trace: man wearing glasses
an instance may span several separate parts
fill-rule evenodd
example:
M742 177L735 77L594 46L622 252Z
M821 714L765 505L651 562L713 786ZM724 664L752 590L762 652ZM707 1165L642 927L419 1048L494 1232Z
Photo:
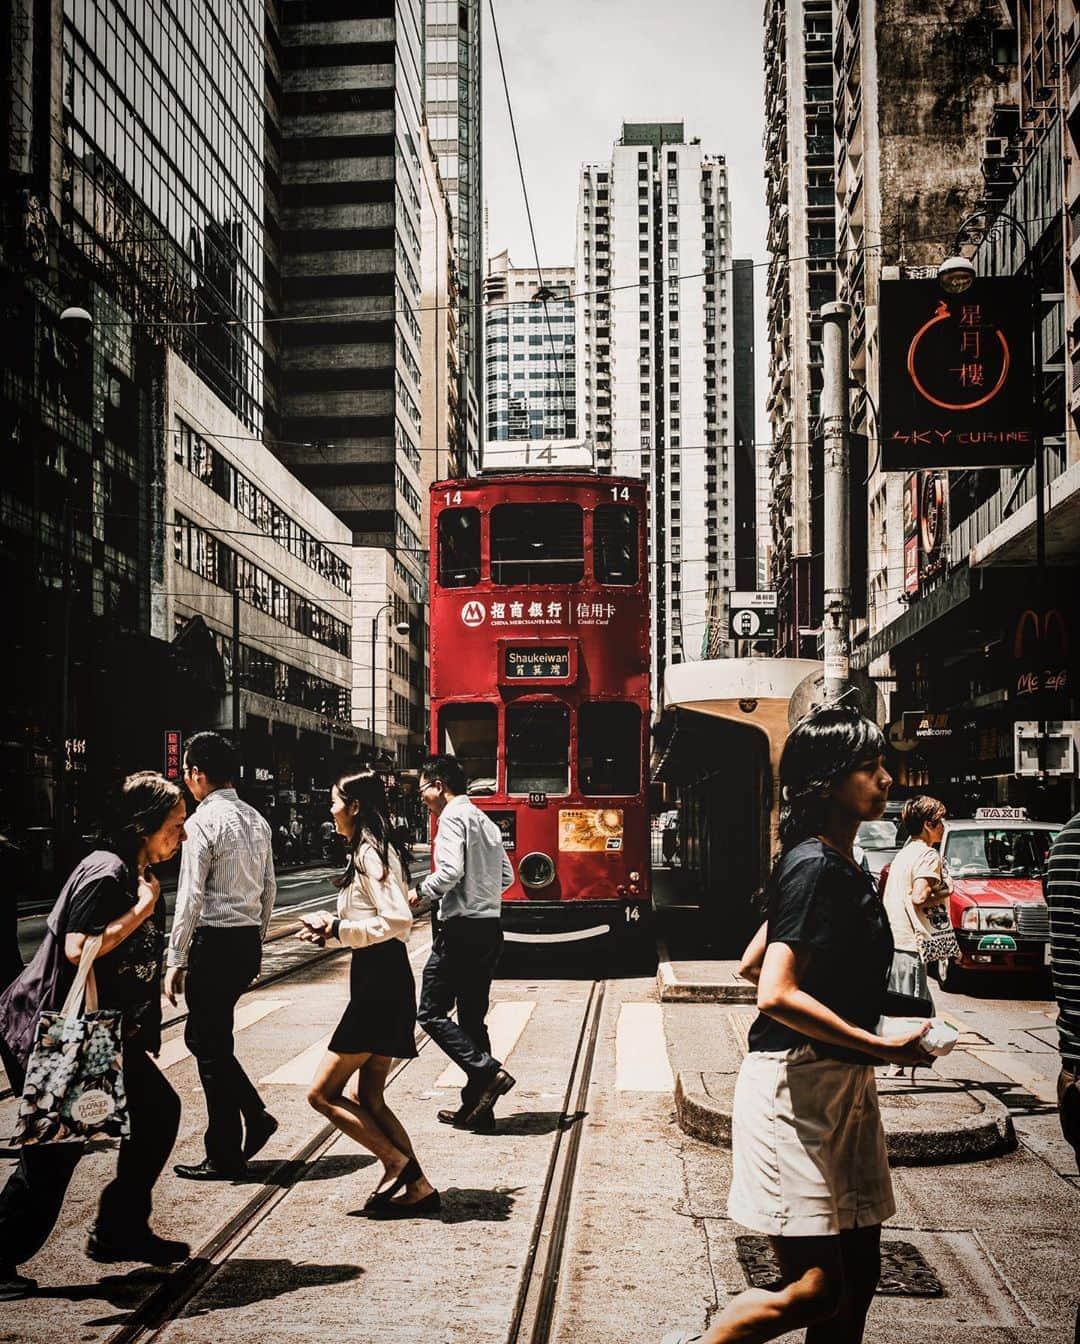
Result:
M431 954L422 977L418 1023L467 1076L459 1110L439 1110L439 1121L483 1133L495 1130L493 1103L515 1085L515 1081L491 1054L491 1044L485 1023L492 980L502 947L501 896L514 880L498 826L466 796L466 780L460 763L452 756L429 757L421 766L419 788L422 801L439 823L434 846L434 871L417 885L414 908L424 899L439 903ZM449 1016L456 1003L457 1021Z
M206 1099L205 1160L173 1167L178 1176L197 1180L233 1179L243 1170L247 1160L263 1147L278 1127L235 1055L233 1033L235 1004L259 971L264 940L276 899L271 829L264 817L238 797L234 785L237 767L234 745L216 732L194 734L184 748L185 783L199 807L191 814L182 856L174 918L167 958L165 994L173 1005L183 992L189 1008L184 1040L196 1060Z

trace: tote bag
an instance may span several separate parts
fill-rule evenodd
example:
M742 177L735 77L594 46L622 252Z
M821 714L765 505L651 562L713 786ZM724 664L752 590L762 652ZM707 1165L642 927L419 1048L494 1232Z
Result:
M92 965L103 941L100 935L86 938L76 976L59 1012L44 1011L40 1014L27 1067L13 1143L17 1145L64 1142L110 1141L129 1137L130 1131L122 1069L122 1019L119 1010L99 1010Z

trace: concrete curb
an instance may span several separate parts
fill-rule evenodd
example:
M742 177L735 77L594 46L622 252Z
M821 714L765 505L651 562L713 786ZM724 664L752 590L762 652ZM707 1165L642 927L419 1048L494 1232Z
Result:
M975 1114L967 1117L952 1117L945 1129L921 1128L910 1124L911 1112L899 1112L888 1105L887 1095L882 1097L882 1114L890 1164L896 1166L925 1166L983 1160L1015 1150L1017 1142L1012 1120L1006 1107L991 1095L977 1088L964 1088L964 1096L978 1108ZM710 1094L704 1075L696 1072L679 1073L676 1079L675 1098L679 1126L688 1135L717 1147L731 1147L731 1100L736 1074L723 1075L725 1096L720 1099Z
M680 979L670 959L666 945L660 941L657 946L658 956L658 965L656 977L658 994L661 1003L678 1002L752 1004L756 1002L756 987L747 982L720 980L697 982ZM723 966L730 963L716 963Z

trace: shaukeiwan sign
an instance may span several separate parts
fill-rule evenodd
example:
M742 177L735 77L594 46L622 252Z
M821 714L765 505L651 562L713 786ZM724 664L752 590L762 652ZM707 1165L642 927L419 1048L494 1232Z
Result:
M977 277L964 294L945 294L936 280L882 280L880 286L879 327L880 355L880 425L882 466L887 472L936 468L978 468L1025 464L1034 460L1035 435L1032 386L1032 309L1028 281L1018 277Z

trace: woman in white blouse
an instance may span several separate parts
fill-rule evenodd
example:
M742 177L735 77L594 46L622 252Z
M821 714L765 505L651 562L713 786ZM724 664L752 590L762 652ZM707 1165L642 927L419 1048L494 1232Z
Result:
M351 947L350 1000L309 1089L308 1102L344 1133L369 1150L384 1164L383 1178L365 1206L375 1216L396 1217L438 1213L441 1199L423 1174L406 1130L387 1104L383 1091L392 1060L415 1057L415 987L406 947L412 925L405 866L393 843L384 787L377 774L366 772L341 778L332 790L331 816L349 851L349 863L340 887L336 913L320 911L302 916L301 939L320 944L341 944ZM356 1098L345 1095L345 1087L355 1073L357 1080Z

